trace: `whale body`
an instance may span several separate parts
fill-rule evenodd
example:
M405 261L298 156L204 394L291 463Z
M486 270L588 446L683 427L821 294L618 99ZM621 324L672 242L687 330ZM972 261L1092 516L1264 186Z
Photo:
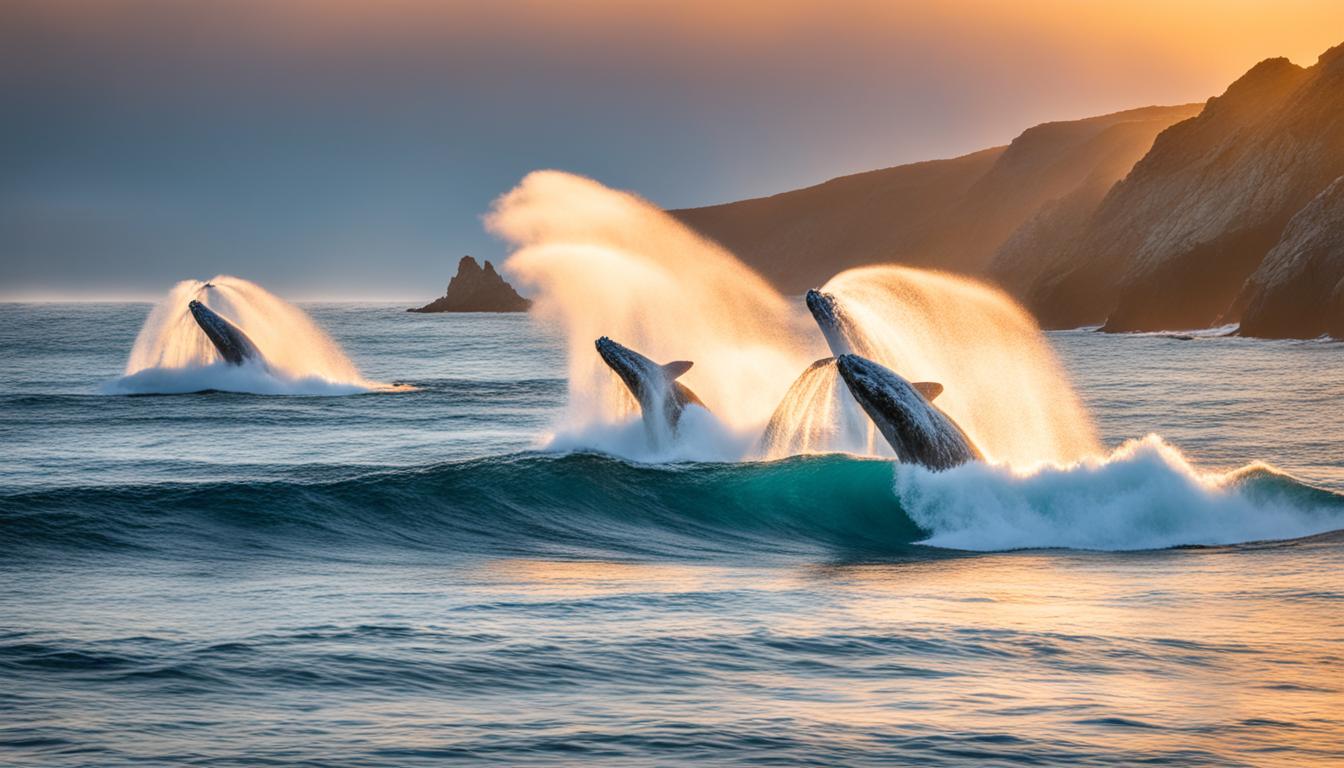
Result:
M595 341L596 349L603 360L620 378L639 404L645 426L653 439L674 434L685 408L692 404L704 407L703 403L693 391L676 380L693 366L691 361L677 361L661 365L647 357L604 336Z
M936 407L911 383L890 369L858 355L844 354L836 357L836 368L851 393L892 447L901 462L919 464L934 470L947 469L970 461L983 460L982 454L956 422Z
M188 303L188 308L194 319L225 361L233 365L239 365L248 360L260 360L260 355L255 345L243 331L198 301L194 299Z

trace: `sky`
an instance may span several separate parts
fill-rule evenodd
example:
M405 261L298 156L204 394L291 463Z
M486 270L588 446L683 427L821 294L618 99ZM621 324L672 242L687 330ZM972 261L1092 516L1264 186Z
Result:
M1344 3L1334 0L1003 0L770 2L611 0L0 0L0 299L156 298L182 279L234 273L293 299L429 299L441 294L463 253L499 261L508 251L481 226L491 203L533 169L552 168L583 174L673 209L769 194L849 173L1003 145L1030 125L1148 105L1204 101L1264 57L1285 56L1304 66L1344 38Z

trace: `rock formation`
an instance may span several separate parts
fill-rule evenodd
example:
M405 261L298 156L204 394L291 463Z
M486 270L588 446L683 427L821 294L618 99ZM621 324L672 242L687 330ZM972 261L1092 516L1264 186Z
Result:
M531 305L530 301L520 296L495 270L491 262L485 260L483 269L472 256L464 256L459 263L457 272L448 285L445 295L422 307L407 310L411 312L525 312Z
M1038 236L1020 233L1024 239L999 255L995 273L1001 275L1013 268L1011 250L1045 249L1024 290L1028 305L1047 326L1065 327L1104 322L1107 331L1195 328L1239 319L1235 299L1295 214L1344 171L1344 49L1342 45L1323 54L1316 65L1303 69L1281 58L1263 61L1209 102L1196 118L1173 125L1158 136L1151 149L1081 225L1077 220L1038 223Z
M1151 107L1080 120L1042 124L1026 131L1006 147L989 149L954 159L911 164L838 178L819 185L763 198L671 212L686 224L728 248L785 292L797 292L819 285L836 272L863 264L894 262L981 274L1001 244L1045 206L1074 194L1088 212L1149 148L1159 131L1198 112L1199 104L1173 107Z
M1280 239L1247 281L1236 304L1241 311L1240 333L1244 335L1284 338L1311 338L1324 334L1344 339L1344 176L1340 176L1292 218Z

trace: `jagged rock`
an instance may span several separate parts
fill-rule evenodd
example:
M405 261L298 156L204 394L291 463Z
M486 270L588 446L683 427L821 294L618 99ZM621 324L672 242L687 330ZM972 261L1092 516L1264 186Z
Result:
M785 292L797 292L820 284L838 271L866 264L892 262L981 274L1001 244L1046 204L1086 188L1096 200L1146 152L1161 129L1197 113L1201 105L1144 108L1080 120L1048 123L1026 130L1007 147L989 149L959 158L912 164L838 178L820 185L762 198L671 213L704 235L719 242Z
M522 297L496 272L491 262L485 260L483 268L472 256L464 256L459 263L457 272L448 285L445 295L422 307L407 310L411 312L518 312L527 311L531 304L529 300Z
M1322 55L1316 65L1305 69L1279 58L1263 61L1209 102L1196 118L1173 125L1159 135L1147 155L1107 195L1096 211L1052 259L1057 268L1042 273L1027 290L1027 304L1048 327L1068 327L1104 321L1106 330L1119 331L1207 327L1221 318L1236 321L1234 300L1245 281L1279 239L1290 218L1344 170L1344 49L1341 45Z
M1311 338L1324 334L1344 339L1344 176L1340 176L1293 217L1280 239L1246 283L1236 304L1244 307L1239 333L1243 335L1276 338Z

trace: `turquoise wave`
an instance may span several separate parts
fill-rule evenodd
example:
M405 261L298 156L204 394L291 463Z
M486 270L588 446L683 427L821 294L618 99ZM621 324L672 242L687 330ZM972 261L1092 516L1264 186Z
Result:
M521 454L374 472L352 468L309 469L286 479L59 488L0 494L0 553L11 558L71 551L149 553L168 557L211 558L300 555L359 559L393 552L573 558L708 558L805 554L844 559L936 556L938 550L918 543L947 536L941 516L929 513L929 496L950 483L959 483L957 526L984 514L975 499L1020 485L1030 503L1042 497L1041 480L985 471L934 474L902 466L898 475L889 461L837 455L797 457L769 463L639 465L599 454ZM1265 468L1250 468L1225 491L1239 505L1260 504L1277 516L1287 508L1311 516L1312 525L1286 527L1284 538L1344 528L1344 498ZM1189 540L1166 540L1147 529L1116 532L1118 549L1203 544L1198 535L1178 528ZM1046 531L1037 542L1017 534L1001 545L942 546L982 550L1061 546ZM1081 474L1056 495L1038 502L1057 506L1079 497L1075 485L1102 483ZM1170 522L1139 514L1127 526L1169 526ZM1058 518L1057 525L1086 525L1085 510ZM1201 517L1218 524L1217 508ZM1140 467L1129 471L1162 472L1161 467ZM1155 485L1166 494L1170 482Z

